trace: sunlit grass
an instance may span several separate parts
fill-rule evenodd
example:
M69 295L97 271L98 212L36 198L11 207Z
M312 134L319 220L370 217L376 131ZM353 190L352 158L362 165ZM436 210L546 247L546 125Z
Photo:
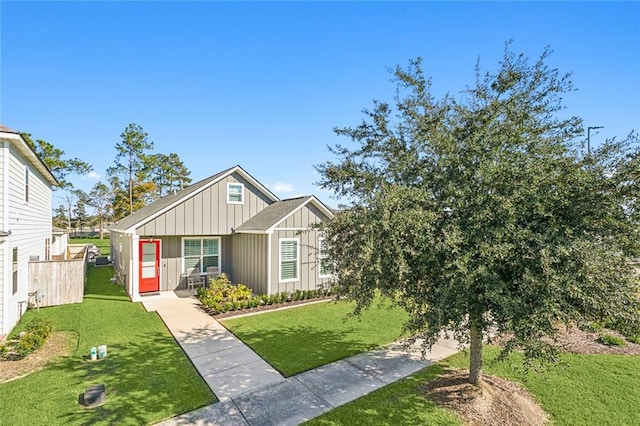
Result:
M343 302L328 302L223 321L222 323L285 376L289 376L390 343L401 337L402 327L408 317L402 309L380 306L376 303L359 318L346 316L353 310L353 305Z
M0 385L0 424L18 425L115 424L150 424L213 402L215 398L155 312L148 314L139 303L132 303L122 288L111 283L112 267L95 268L90 266L84 303L28 311L15 333L32 318L42 316L52 318L55 330L70 330L78 335L78 345L73 354L38 372L24 378ZM88 386L101 383L106 384L106 402L102 407L86 409L78 405L78 396ZM109 346L107 359L92 362L88 360L90 348L103 344Z

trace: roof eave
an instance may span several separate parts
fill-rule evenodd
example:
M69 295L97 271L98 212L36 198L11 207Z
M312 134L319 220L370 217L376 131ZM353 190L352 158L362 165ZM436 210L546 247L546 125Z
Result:
M183 198L179 198L175 201L159 211L152 214L140 220L136 223L131 225L123 230L114 229L120 232L135 234L137 228L143 226L183 202L186 198L195 196L224 179L234 172L238 172L266 195L274 202L278 201L280 199L241 167L241 166L237 165L232 167L215 179L193 192L188 194Z
M10 132L2 131L0 134L0 139L12 142L16 142L15 145L18 150L43 176L52 186L60 186L60 184L51 171L33 149L18 132Z
M282 218L279 221L268 228L267 233L273 233L277 226L298 211L314 200L317 207L330 218L332 218L334 215L328 207L327 207L314 196L312 194L308 199L290 212Z

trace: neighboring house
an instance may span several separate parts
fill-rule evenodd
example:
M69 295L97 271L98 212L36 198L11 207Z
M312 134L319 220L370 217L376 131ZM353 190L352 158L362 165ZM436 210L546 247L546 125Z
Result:
M56 179L19 133L0 125L0 336L6 336L15 325L27 307L28 297L28 262L35 259L44 260L51 245L52 233L51 218L52 196L52 187L58 185Z
M68 231L59 227L53 226L52 231L52 238L50 247L48 251L45 255L45 260L55 259L58 260L62 260L66 259L66 255L68 243Z
M269 294L298 289L315 289L329 280L328 265L322 263L322 253L318 250L323 241L318 230L309 227L333 216L332 211L313 196L281 200L239 166L235 166L192 185L176 193L166 196L122 219L111 227L111 252L116 272L122 280L133 301L140 300L140 295L186 287L186 274L194 268L204 273L208 267L214 267L230 276L233 282L246 284L257 294Z

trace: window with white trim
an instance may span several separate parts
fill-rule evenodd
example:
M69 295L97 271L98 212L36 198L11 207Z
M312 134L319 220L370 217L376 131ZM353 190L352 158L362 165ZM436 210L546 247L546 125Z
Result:
M186 273L196 268L201 272L207 272L207 268L213 266L220 267L220 238L184 238L182 246L183 250L183 272Z
M279 241L279 246L280 282L284 282L297 281L299 277L299 239L295 238L281 238Z
M227 183L227 200L228 204L243 204L244 200L244 184L240 183Z
M326 278L331 276L331 266L329 261L327 252L325 246L325 237L319 237L318 242L318 262L319 278Z
M29 170L27 166L25 166L25 173L24 188L25 202L28 202L29 200Z
M17 247L12 249L12 294L16 294L18 290L18 249Z

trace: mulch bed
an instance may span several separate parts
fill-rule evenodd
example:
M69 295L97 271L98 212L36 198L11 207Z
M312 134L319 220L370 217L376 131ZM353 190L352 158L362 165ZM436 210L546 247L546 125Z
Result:
M75 350L78 342L78 338L76 334L68 331L58 331L50 334L42 347L36 351L19 360L6 361L0 360L0 383L2 383L20 378L40 370L47 366L51 361L57 358L70 356Z
M601 333L584 331L575 327L561 332L558 342L568 352L578 354L613 354L636 355L640 355L640 344L628 342L625 346L609 346L598 342L597 340L601 334L611 334L624 339L624 336L617 332L612 330L604 329Z
M608 329L604 329L599 332L590 332L573 327L568 329L562 328L557 336L557 340L554 344L558 345L566 352L577 354L612 354L635 355L640 355L640 345L635 343L629 342L619 332ZM626 342L626 346L611 346L600 343L597 339L603 334L610 334L621 338ZM495 346L502 346L511 336L499 336L491 339L491 344Z

